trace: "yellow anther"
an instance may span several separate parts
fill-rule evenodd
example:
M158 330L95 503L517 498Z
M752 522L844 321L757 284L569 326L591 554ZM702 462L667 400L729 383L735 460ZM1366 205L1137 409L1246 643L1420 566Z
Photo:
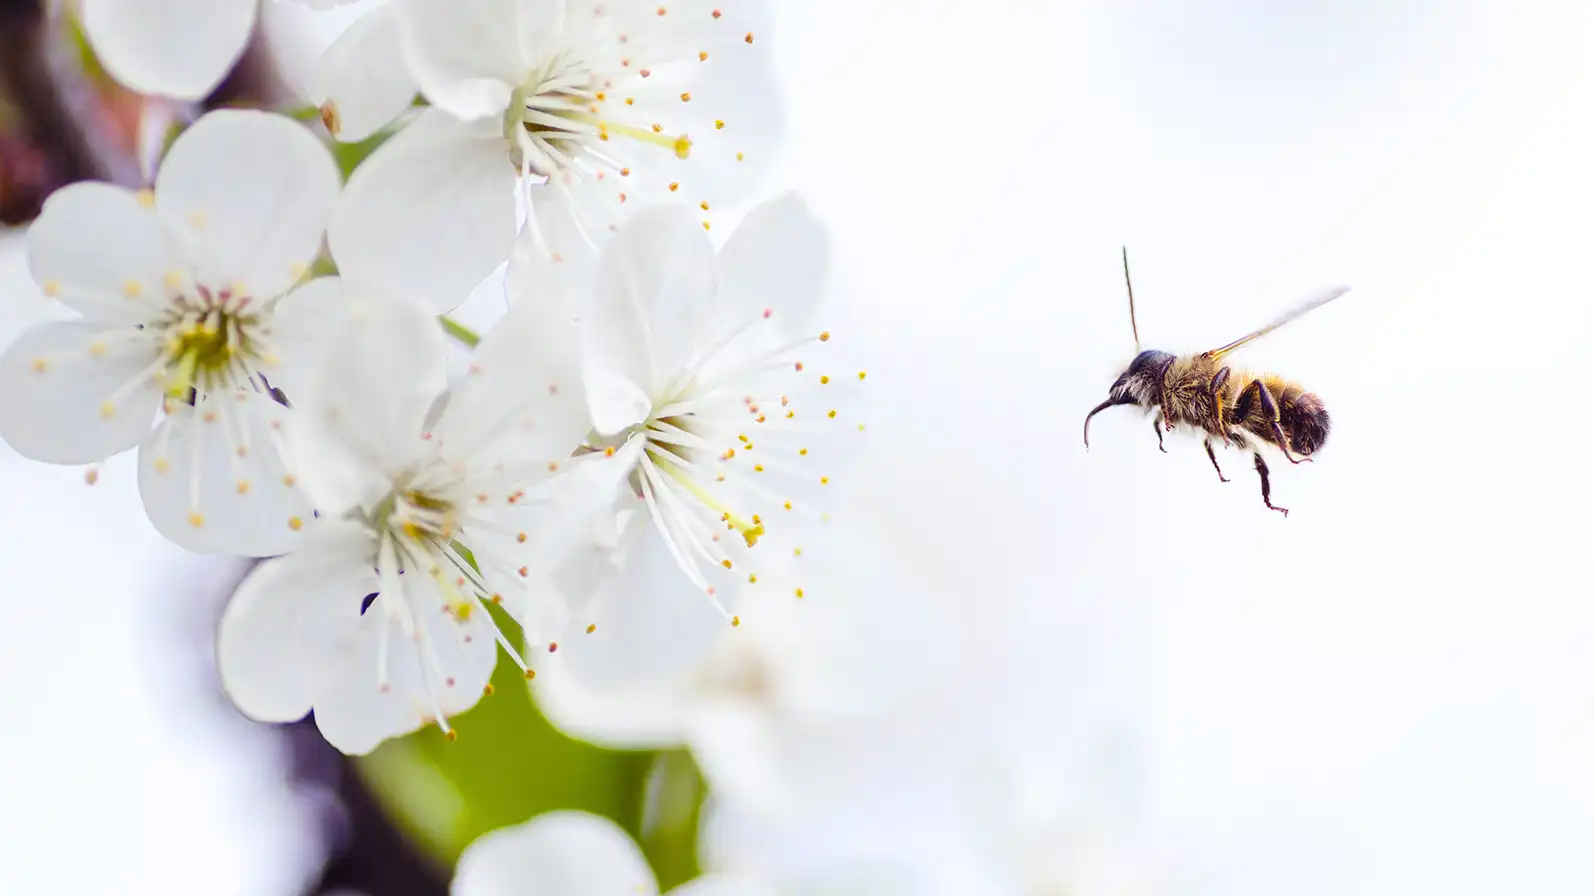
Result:
M89 349L90 356L95 357L103 357L106 355L108 348L106 344L103 340L96 340L90 344Z
M516 537L518 543L526 543L528 535L524 532L519 532Z
M731 560L725 558L720 565L727 569L731 569L733 564Z
M799 449L799 456L806 456L808 453L808 449L804 448Z
M302 519L296 516L293 516L288 521L288 526L291 531L301 531L303 524Z
M828 485L829 481L830 481L828 477L820 477L820 485Z
M177 269L168 269L163 276L163 281L166 286L171 289L177 289L182 285L184 277L181 271Z
M783 506L785 510L789 511L793 509L793 505L791 501L785 501Z
M821 384L828 384L830 381L830 377L827 375L821 375L820 380Z
M461 622L468 621L473 611L473 605L467 601L462 601L454 606L453 611L455 618Z
M84 476L86 484L91 486L96 484L99 479L99 471L96 469L91 469L86 471Z
M860 382L866 378L867 372L865 371L859 371L857 375Z
M699 51L698 57L700 62L706 62L709 54L705 51Z
M613 457L615 453L615 448L612 446L606 446L604 451L605 457Z
M718 130L722 130L725 126L725 121L716 119L715 124L715 128Z
M748 32L744 38L745 43L750 44L754 43L754 35L752 32Z
M804 597L804 592L802 588L795 588L795 596L800 599Z
M145 208L153 208L155 201L155 195L153 190L147 188L137 191L136 198L139 205Z
M412 522L406 521L401 526L401 530L404 535L413 539L418 539L422 537L423 533L419 526Z
M115 415L115 407L113 403L109 401L104 401L100 407L100 415L102 419L109 419Z
M705 211L708 211L710 208L710 204L706 201L702 201L700 204L700 208Z
M342 124L340 112L335 102L329 100L319 108L320 118L324 126L331 135L335 137L340 133Z
M757 578L756 574L750 574L747 581L751 584L757 584Z
M290 474L283 475L282 482L285 487L292 488L296 485L296 477Z
M131 279L126 279L122 285L122 290L125 296L129 298L136 298L142 295L144 290L142 284L135 280Z
M298 261L292 261L289 266L290 275L296 280L301 278L309 271L309 267L304 262Z
M625 104L629 106L634 105L634 98L629 97L625 99Z
M525 672L525 679L530 680L535 679L536 675L536 671L528 668Z
M802 547L796 547L793 551L793 557L802 556Z
M484 696L492 696L495 692L495 687L490 683L484 684L483 692Z
M706 232L707 231L711 230L711 222L707 221L703 221L702 225Z
M48 362L43 358L36 358L31 363L31 369L36 373L45 373L48 369Z
M830 338L830 333L827 331L823 331L819 336L819 340L823 342L828 342Z
M827 417L833 419L837 416L837 410L833 409L827 412Z
M679 182L672 182L668 185L668 189L672 192L678 191L679 187Z
M738 614L738 616L733 616L731 622L734 627L739 627L740 623L740 619Z
M739 162L744 161L744 153L738 151L736 155L736 160Z
M691 101L691 96L690 92L684 92L680 94L680 100L684 103Z
M241 479L236 482L236 492L241 495L249 493L250 488L250 482L245 479Z
M199 528L203 526L205 521L203 514L197 511L190 511L187 518L190 525L195 528Z
M754 469L755 472L764 472L764 466L760 464L755 464Z
M445 737L448 741L452 742L456 741L458 737L457 730L450 728L443 733Z
M54 279L45 281L42 288L45 296L51 298L59 297L62 288L60 282Z
M596 628L596 624L589 624L585 630L587 634L591 634L595 632Z

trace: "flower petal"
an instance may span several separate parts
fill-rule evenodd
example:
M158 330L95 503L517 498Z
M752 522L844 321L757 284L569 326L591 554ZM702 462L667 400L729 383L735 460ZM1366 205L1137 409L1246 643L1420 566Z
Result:
M339 647L339 662L332 674L323 677L313 702L317 726L327 741L347 755L363 755L389 739L437 722L437 712L448 718L469 709L479 701L496 663L498 649L488 612L471 613L462 621L437 609L446 604L422 571L417 569L403 590L418 589L420 594L379 595L360 619L355 633ZM407 637L398 623L387 616L382 600L409 600L416 615L416 637ZM380 671L385 669L387 679L384 687Z
M240 585L225 610L217 633L216 664L224 691L246 716L264 722L290 722L307 715L324 676L333 672L333 650L340 636L355 628L363 598L378 587L371 565L376 546L370 533L358 524L335 521L318 522L311 538L296 553L261 564Z
M538 708L557 727L570 736L611 749L667 749L686 745L698 696L688 677L676 677L609 691L592 691L580 679L565 672L561 665L554 665L538 676L533 685ZM569 649L580 652L583 648L579 638Z
M27 234L27 252L30 271L47 295L52 295L90 320L135 324L157 319L164 307L163 278L169 264L164 237L155 214L126 189L106 183L82 182L69 185L51 194Z
M361 0L285 0L311 9L323 11L332 9L343 5L347 5L352 3L361 2Z
M778 890L763 881L737 874L725 873L715 873L701 876L670 890L668 896L781 896Z
M619 565L604 571L583 616L594 627L593 635L579 639L564 655L565 667L587 687L602 692L676 675L703 658L721 636L734 636L731 623L711 604L710 597L686 578L654 524L643 511L636 515L620 549ZM719 594L722 604L735 595Z
M445 389L447 346L441 328L427 311L401 298L392 298L345 281L345 288L364 294L348 307L348 323L341 328L337 342L306 388L296 398L296 423L288 429L293 456L298 459L304 484L321 513L336 513L353 506L370 507L429 447L422 437L426 421L439 394Z
M210 393L202 398L197 408L173 401L164 422L145 440L139 455L139 487L147 513L156 529L172 542L197 552L260 556L283 555L296 547L314 516L307 495L297 485L296 467L286 461L279 450L283 422L292 412L263 393L241 389L232 394Z
M390 4L371 10L352 23L324 52L316 65L308 91L311 98L322 108L322 119L334 137L345 142L363 141L397 118L410 107L418 88L402 51L397 17Z
M738 306L746 313L771 308L783 323L796 326L807 322L824 290L829 260L829 234L798 194L788 193L760 204L751 210L724 245L720 257L722 278L721 299L727 306Z
M81 19L83 29L100 62L118 82L138 92L188 100L203 98L219 84L242 52L253 30L258 0L163 0L157 3L130 3L125 0L82 0Z
M658 896L657 882L641 850L624 830L607 818L583 812L564 810L544 813L521 825L492 831L473 842L460 857L451 889L452 896L500 896L511 893L525 893L540 896Z
M581 383L579 327L566 302L528 301L515 304L484 338L471 356L470 375L454 392L435 430L446 458L460 462L476 456L489 447L501 459L547 463L568 458L590 429Z
M339 173L328 150L306 128L283 116L250 110L219 110L206 114L176 140L160 168L155 187L157 214L192 265L195 279L216 289L242 287L248 294L264 299L281 294L303 277L320 248L322 235L339 190Z
M330 223L328 236L332 253L343 275L422 298L440 314L460 304L511 252L516 231L514 184L517 180L496 122L489 127L463 124L436 109L427 111L385 143L357 168Z
M0 357L0 434L19 454L32 459L56 464L83 464L102 460L134 446L150 431L162 392L153 379L152 364L159 353L152 339L144 339L141 332L74 321L44 323L23 333Z
M294 289L275 304L270 320L270 340L276 363L265 368L264 373L274 387L282 389L291 403L312 388L320 368L340 342L345 329L364 303L385 300L371 291L337 276L315 278Z
M676 205L657 205L636 213L604 247L598 263L595 300L584 327L589 388L602 391L589 400L613 399L627 395L613 386L615 378L630 380L652 399L690 362L696 336L702 332L705 316L711 311L718 284L718 265L711 242L691 215ZM600 406L594 404L595 421Z
M565 5L559 0L393 0L400 18L403 46L420 88L431 104L459 118L469 120L500 116L510 104L512 92L526 80L548 41L557 37Z

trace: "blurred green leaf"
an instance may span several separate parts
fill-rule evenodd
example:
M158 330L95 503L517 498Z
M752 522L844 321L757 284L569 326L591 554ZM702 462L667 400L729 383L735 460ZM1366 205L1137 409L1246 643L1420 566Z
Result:
M380 131L364 141L348 143L337 141L331 141L332 152L346 181L355 169L391 135L390 131Z
M697 854L697 842L703 801L707 794L706 783L690 753L683 749L658 753L649 771L642 817L642 834L639 841L658 877L661 891L666 891L699 875L701 871Z
M360 774L390 813L442 867L451 867L468 843L490 830L521 823L536 814L556 809L579 809L610 817L640 840L645 786L654 753L609 751L569 738L555 729L535 707L520 670L501 653L492 681L493 691L469 711L451 719L459 738L449 742L435 726L386 744L355 762ZM496 608L493 612L513 644L518 640L518 627Z

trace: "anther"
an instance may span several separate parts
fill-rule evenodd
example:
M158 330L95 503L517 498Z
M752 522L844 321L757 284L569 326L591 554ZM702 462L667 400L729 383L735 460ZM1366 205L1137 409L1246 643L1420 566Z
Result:
M448 741L453 742L457 740L458 737L457 730L450 728L445 731L445 737Z
M752 32L748 32L745 36L744 41L748 44L752 44L754 41L754 35Z
M831 378L827 375L822 375L820 378L820 384L829 384Z
M731 560L725 558L720 565L727 569L731 569L733 565Z
M740 623L740 619L738 614L738 616L733 616L731 622L733 627L739 627Z
M48 362L43 358L36 358L31 363L31 368L33 372L42 374L48 370Z
M725 126L725 121L716 119L715 124L716 130L722 130Z
M484 684L483 693L484 696L492 696L495 692L495 687L490 683Z
M99 471L96 469L90 469L85 472L84 478L87 485L93 486L99 481Z
M303 525L301 518L295 516L288 519L288 526L291 530L296 532L301 530Z
M62 288L60 282L56 280L48 280L43 285L42 290L44 295L49 298L54 298L59 296Z
M684 92L680 94L680 98L681 102L686 103L691 101L691 92Z
M155 195L153 190L147 188L137 191L136 198L139 205L145 208L153 208L155 201Z
M708 55L706 51L700 51L698 57L700 62L706 62Z
M585 628L586 633L590 635L595 632L596 628L596 624L590 624Z
M205 520L204 515L197 511L191 511L188 515L188 521L193 528L201 528L204 524Z
M834 419L837 415L837 410L833 409L827 412L827 418Z
M552 653L556 652L559 646L557 642L550 642L548 646L548 652Z

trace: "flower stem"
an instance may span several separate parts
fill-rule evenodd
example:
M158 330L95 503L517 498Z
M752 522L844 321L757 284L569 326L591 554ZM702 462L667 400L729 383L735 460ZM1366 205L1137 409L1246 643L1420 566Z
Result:
M446 315L439 315L439 322L447 334L468 348L475 348L482 338L476 332Z

